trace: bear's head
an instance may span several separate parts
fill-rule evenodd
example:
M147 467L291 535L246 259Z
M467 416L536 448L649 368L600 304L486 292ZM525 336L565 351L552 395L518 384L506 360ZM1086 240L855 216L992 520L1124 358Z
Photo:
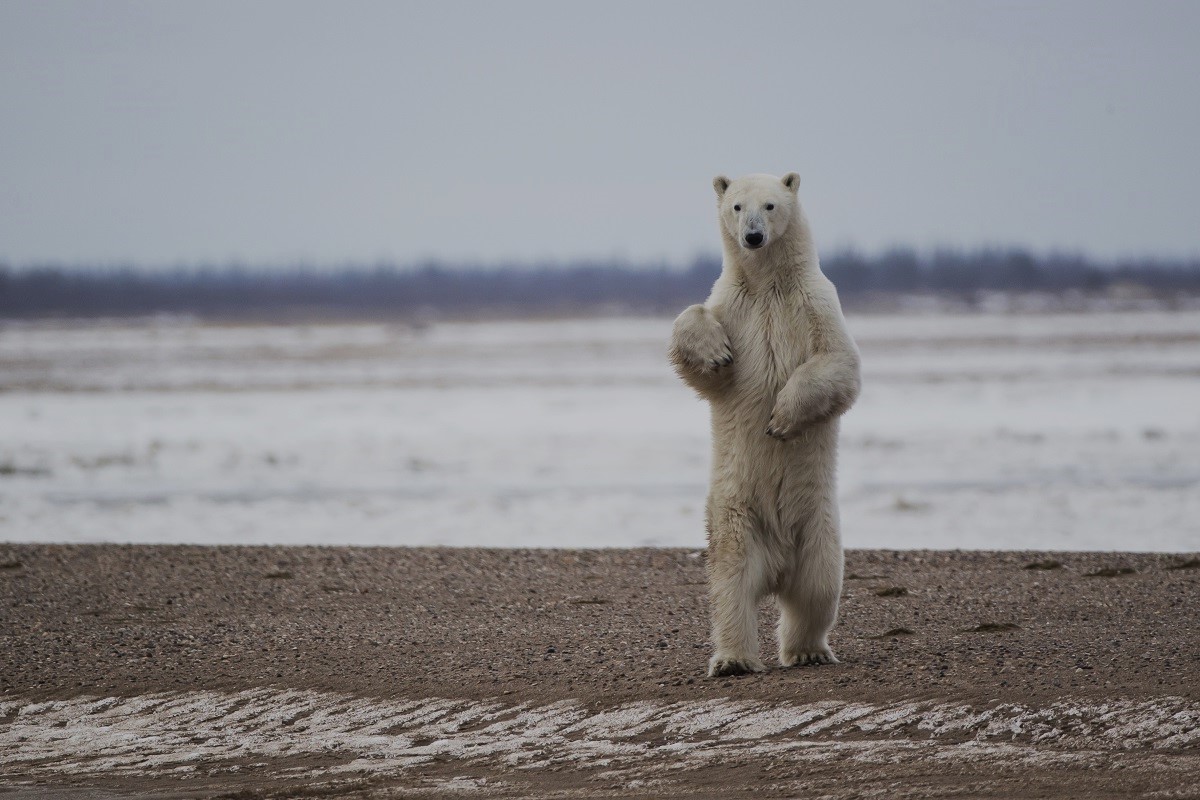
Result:
M751 174L732 181L723 175L714 178L713 185L718 197L720 219L725 234L744 251L762 250L782 237L797 216L799 208L797 194L800 181L799 175L793 172L781 178L764 174Z

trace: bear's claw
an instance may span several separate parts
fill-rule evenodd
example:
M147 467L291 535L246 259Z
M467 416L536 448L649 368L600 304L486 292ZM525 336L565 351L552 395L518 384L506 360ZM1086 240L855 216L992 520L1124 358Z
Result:
M729 365L733 360L732 354L726 345L725 352L717 357L708 359L706 363L707 370L716 371L725 366Z

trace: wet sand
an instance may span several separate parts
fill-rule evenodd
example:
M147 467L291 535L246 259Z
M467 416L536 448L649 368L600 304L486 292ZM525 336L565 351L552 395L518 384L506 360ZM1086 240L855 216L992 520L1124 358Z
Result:
M1200 796L1200 561L1192 554L849 551L840 623L831 640L843 664L709 680L703 553L685 550L556 551L453 549L0 545L0 797L137 795L270 797L309 794L375 796L793 796ZM773 663L773 611L764 605L761 630L766 662Z

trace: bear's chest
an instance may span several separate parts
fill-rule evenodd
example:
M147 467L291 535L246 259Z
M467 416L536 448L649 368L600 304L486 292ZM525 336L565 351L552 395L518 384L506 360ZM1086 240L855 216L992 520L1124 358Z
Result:
M731 310L730 320L733 324L726 327L731 339L739 383L752 383L772 394L780 389L797 367L809 358L807 315L802 305L787 298L773 296L745 304L743 308Z

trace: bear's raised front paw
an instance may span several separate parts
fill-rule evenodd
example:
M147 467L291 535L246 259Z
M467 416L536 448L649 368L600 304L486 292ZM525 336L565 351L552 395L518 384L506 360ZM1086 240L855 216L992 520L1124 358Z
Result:
M784 667L832 664L841 663L829 647L823 647L807 650L783 652L780 657L780 662Z
M764 671L765 667L758 658L714 655L709 662L708 677L719 677L740 675Z
M787 441L796 437L803 429L803 425L790 416L784 414L779 411L774 411L770 419L765 434L779 441Z
M722 327L709 313L699 306L695 306L685 311L677 320L673 329L671 346L669 355L672 362L682 369L709 374L716 373L733 362L733 354L731 344Z
M732 363L733 357L729 342L723 339L698 344L692 347L683 360L699 370L710 373L715 373Z

